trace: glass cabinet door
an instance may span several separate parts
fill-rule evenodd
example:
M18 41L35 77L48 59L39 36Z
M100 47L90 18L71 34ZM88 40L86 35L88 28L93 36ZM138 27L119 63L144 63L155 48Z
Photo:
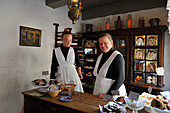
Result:
M133 82L140 83L144 83L156 85L157 83L157 79L156 70L158 66L158 36L157 34L153 35L148 34L144 35L140 35L134 36L134 40L133 55Z

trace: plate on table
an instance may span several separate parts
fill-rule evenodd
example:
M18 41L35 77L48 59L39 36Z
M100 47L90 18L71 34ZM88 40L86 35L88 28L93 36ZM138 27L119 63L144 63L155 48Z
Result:
M41 87L39 90L39 92L43 93L47 93L48 86L44 87Z
M43 94L37 93L35 92L33 92L28 95L39 97L41 97L45 95Z
M72 101L74 98L72 96L63 96L58 99L61 101L65 101L63 102Z
M126 96L122 96L116 95L114 96L113 97L113 102L115 102L120 105L124 105L125 107L126 103L124 99Z
M31 80L32 85L36 87L47 87L47 81L44 79L36 79L32 81Z
M126 106L127 105L123 105L123 106L116 103L112 101L109 101L106 105L100 106L99 104L99 107L100 113L109 113L107 112L112 113L117 113L115 112L122 113L126 113L126 108L125 110Z

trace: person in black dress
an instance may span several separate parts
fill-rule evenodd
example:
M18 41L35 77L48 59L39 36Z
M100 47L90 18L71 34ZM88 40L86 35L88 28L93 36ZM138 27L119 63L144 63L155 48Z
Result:
M107 86L104 87L108 87L108 90L105 91L104 93L107 94L111 95L111 91L114 90L118 91L119 89L119 92L122 95L126 95L126 91L123 82L124 84L125 76L125 66L124 59L121 53L116 50L114 50L113 46L113 42L112 38L110 34L104 33L106 34L102 34L99 38L99 45L102 52L102 54L98 57L94 70L94 76L96 76L96 81L98 81L97 77L98 78L103 78L109 80L114 80L114 82ZM103 91L99 92L101 91L98 89L102 88L106 89L106 88L103 87L103 83L100 87L100 82L96 83L98 84L95 83L94 93L93 94L97 95L98 98L104 98L104 94L102 93ZM106 71L107 72L102 72L102 71ZM106 83L106 85L108 84L110 83ZM123 90L123 92L120 91L121 90ZM96 86L97 84L98 86L98 87ZM103 81L102 79L101 81ZM114 54L116 55L113 55Z
M53 52L52 60L51 69L50 79L55 79L59 80L59 76L57 79L57 74L60 74L60 80L61 80L63 84L67 84L71 81L74 81L76 83L76 87L75 90L80 92L84 92L82 86L80 79L83 79L83 76L81 72L81 67L79 58L78 53L76 49L69 46L72 44L72 34L68 31L70 30L65 29L62 35L62 42L63 42L61 46L54 49Z

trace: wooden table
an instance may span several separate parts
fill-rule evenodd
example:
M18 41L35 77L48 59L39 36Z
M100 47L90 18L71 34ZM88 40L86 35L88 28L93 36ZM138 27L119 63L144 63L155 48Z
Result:
M63 102L59 100L60 97L65 95L62 95L60 94L56 97L54 98L50 97L47 93L45 96L41 97L31 96L30 94L34 92L39 93L38 89L35 89L31 90L23 92L22 93L24 96L24 113L81 113L85 112L92 113L99 113L99 109L98 105L104 105L108 103L108 102L102 99L99 99L93 95L92 94L84 93L81 94L76 96L74 95L72 95L74 98L75 99L69 102ZM142 110L138 112L141 113L147 113L146 111ZM131 113L131 110L127 109L127 113Z

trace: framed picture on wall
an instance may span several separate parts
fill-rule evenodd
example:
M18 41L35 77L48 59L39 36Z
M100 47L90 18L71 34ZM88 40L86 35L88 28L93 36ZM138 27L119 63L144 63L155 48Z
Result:
M31 46L40 47L41 45L41 30L33 28L26 27L22 26L20 26L20 44L19 42L20 46Z

